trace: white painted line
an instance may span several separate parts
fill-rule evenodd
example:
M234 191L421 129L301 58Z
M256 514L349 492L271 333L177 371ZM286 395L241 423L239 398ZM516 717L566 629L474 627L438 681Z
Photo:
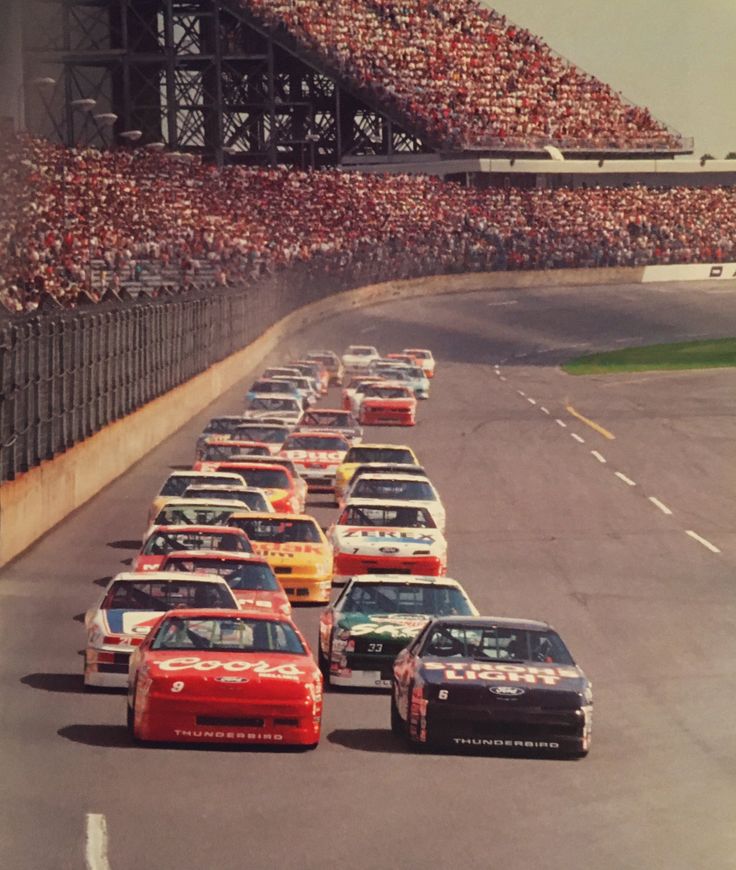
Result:
M502 376L500 376L500 380L502 381L506 381L507 379L506 377Z
M556 422L560 427L565 428L567 427L567 424L562 420L558 418L556 418Z
M636 486L635 482L622 473L616 470L615 475L625 483L630 486Z
M667 515L672 515L673 512L664 504L660 500L653 496L650 496L649 499L657 508Z
M525 392L521 390L517 390L517 393L522 397L526 397L526 396Z
M530 397L527 397L527 400L530 404L535 405L536 405L536 400Z
M503 301L487 303L487 307L504 306L513 305L518 304L518 300L511 300L507 301Z
M600 463L605 464L607 461L603 455L596 450L591 450L591 453Z
M550 414L550 411L544 406L540 406L540 410L544 413L548 415Z
M361 335L362 334L366 334L375 331L378 327L374 325L370 325L360 330Z
M101 814L88 813L86 817L86 837L85 860L87 870L111 870L107 854L107 828L105 816Z
M712 552L717 553L721 552L718 548L706 539L702 537L692 530L686 530L686 534L695 540L700 543Z
M579 442L580 443L585 443L585 440L580 436L576 433L570 433L572 438Z

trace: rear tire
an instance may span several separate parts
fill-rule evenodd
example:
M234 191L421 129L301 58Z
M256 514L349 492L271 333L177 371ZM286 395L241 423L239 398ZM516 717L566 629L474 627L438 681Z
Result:
M324 678L325 684L325 688L329 687L329 674L330 670L329 647L328 650L328 657L322 651L320 639L318 639L317 647L318 651L318 666Z

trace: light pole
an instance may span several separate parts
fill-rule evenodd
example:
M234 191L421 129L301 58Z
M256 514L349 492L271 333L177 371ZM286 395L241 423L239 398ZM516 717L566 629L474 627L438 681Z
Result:
M41 92L46 89L52 89L56 84L56 79L46 76L37 76L30 80L24 80L19 84L16 94L16 128L18 132L26 128L25 118L26 114L24 97L26 88L30 85L34 86Z

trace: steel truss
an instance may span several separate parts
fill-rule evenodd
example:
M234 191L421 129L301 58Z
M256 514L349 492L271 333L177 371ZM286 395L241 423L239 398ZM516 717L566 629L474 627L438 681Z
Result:
M53 94L29 94L28 114L31 130L71 145L88 144L105 147L116 143L116 133L94 116L111 112L118 116L114 131L142 130L141 144L163 141L171 150L202 153L219 164L231 162L308 168L403 154L427 153L436 149L370 98L321 67L319 59L306 55L285 32L270 33L233 0L31 0L25 5L24 48L26 79L50 74L57 82ZM94 109L84 111L78 100L95 99Z

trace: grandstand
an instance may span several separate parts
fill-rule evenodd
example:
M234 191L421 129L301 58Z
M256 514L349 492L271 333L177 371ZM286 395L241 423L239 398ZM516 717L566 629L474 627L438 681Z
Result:
M575 157L667 157L692 151L692 143L651 116L646 108L628 104L609 86L559 57L542 39L473 0L400 0L136 0L130 3L119 0L32 0L24 1L26 78L51 77L58 83L53 94L31 94L33 129L71 144L86 142L110 144L110 132L94 119L113 112L124 131L141 130L141 143L164 141L171 150L202 153L219 164L235 162L303 168L425 154L453 157L468 155L547 156L549 147ZM72 107L83 99L95 99L95 110L83 116Z

